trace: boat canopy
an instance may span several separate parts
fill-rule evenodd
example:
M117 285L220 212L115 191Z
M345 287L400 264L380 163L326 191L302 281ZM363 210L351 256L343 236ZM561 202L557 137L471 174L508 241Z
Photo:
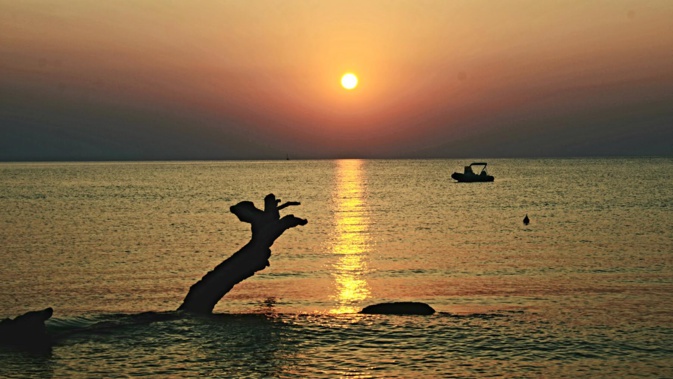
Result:
M487 163L485 162L474 162L469 165L471 166L476 165L480 165L487 166Z

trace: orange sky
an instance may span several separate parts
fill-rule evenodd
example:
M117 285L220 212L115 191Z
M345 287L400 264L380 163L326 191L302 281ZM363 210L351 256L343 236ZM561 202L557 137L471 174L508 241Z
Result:
M647 136L636 135L645 129L655 142L653 153L673 153L673 147L660 141L671 136L673 93L673 1L211 1L0 1L0 134L8 145L1 160L24 159L45 149L55 156L70 148L85 159L87 154L133 158L171 157L171 152L180 151L179 158L190 158L190 152L211 151L212 158L264 158L289 151L308 158L350 156L364 157L518 155L521 149L546 147L551 155L569 155L568 146L591 141L593 151L618 154L634 136L644 140L640 150L623 154L648 154ZM358 74L361 84L351 92L340 87L340 76L348 70ZM159 134L162 145L148 156L142 156L145 141ZM48 143L56 138L65 139L59 146Z

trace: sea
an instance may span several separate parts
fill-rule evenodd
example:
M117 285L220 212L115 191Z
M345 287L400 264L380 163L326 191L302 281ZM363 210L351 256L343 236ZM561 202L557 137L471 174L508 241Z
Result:
M496 178L493 183L457 183L449 176L473 160L294 160L260 161L0 163L0 318L14 317L25 312L53 306L54 312L46 327L56 338L51 349L39 353L0 348L0 378L114 378L138 376L168 378L469 378L473 377L558 378L673 377L673 158L488 159L488 172ZM302 204L281 210L308 220L308 224L287 230L272 247L270 266L234 287L217 305L212 316L190 316L176 312L191 285L250 240L250 225L239 221L228 207L247 199L261 208L268 193ZM367 305L399 301L425 302L438 311L431 316L367 315L357 313Z

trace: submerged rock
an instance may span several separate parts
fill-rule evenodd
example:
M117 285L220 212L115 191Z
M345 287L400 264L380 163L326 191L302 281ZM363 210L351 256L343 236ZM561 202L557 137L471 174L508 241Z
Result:
M418 302L391 302L389 303L383 303L371 305L364 308L360 313L365 314L381 314L404 315L431 315L435 313L435 311L429 304Z

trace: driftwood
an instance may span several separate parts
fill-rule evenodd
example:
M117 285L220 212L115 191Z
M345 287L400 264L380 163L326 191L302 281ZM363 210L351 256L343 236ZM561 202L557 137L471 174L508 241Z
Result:
M281 218L279 212L283 208L301 204L297 202L289 202L279 205L280 201L272 193L264 198L264 210L257 209L251 201L243 201L229 208L240 220L251 224L252 233L251 240L242 248L205 275L202 279L190 287L189 291L178 310L192 313L205 314L210 314L219 300L237 284L269 266L270 248L278 237L288 229L301 225L305 225L307 220L288 215Z
M270 248L278 237L286 230L297 226L307 224L307 220L288 215L281 218L279 211L289 206L299 205L299 202L289 202L279 205L279 201L272 193L265 197L264 210L257 209L252 202L246 200L229 208L240 220L252 224L252 236L250 242L216 267L191 287L178 310L191 313L209 314L220 299L237 284L268 266L271 253ZM32 350L49 349L53 341L46 329L45 321L53 315L52 307L39 311L32 311L14 318L0 321L0 345Z
M0 344L36 351L48 348L51 343L51 338L47 332L45 322L53 315L53 308L47 308L43 310L28 312L13 319L8 318L0 321Z

